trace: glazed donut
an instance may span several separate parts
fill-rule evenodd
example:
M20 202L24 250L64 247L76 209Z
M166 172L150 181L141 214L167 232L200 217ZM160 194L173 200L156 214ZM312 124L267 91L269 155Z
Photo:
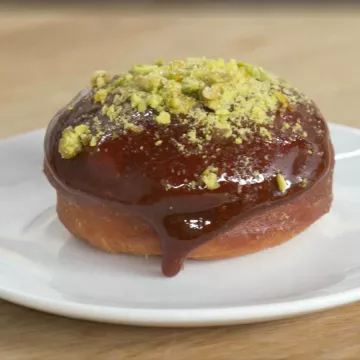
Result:
M49 125L46 133L44 171L57 193L57 210L59 218L70 233L97 248L112 253L128 253L136 255L162 255L162 272L167 276L174 276L180 271L186 258L203 259L218 259L248 254L281 244L302 232L330 209L332 201L332 182L334 163L334 153L327 125L314 102L283 80L257 66L231 60L227 62L221 59L190 58L166 63L158 61L154 64L136 65L126 72L112 77L105 71L97 71L91 79L91 86L79 93L71 103L58 112Z

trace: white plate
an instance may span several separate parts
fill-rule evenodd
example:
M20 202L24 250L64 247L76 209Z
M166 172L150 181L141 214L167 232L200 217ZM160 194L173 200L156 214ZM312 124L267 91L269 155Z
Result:
M109 255L98 251L72 238L59 222L55 213L55 194L42 173L42 146L44 131L38 131L0 142L0 297L7 300L36 309L71 317L108 322L158 326L190 326L247 323L292 316L346 304L360 299L360 183L360 130L332 124L331 133L337 156L334 191L335 200L331 213L325 216L307 231L284 245L252 255L233 259L209 262L187 261L183 272L174 278L162 277L159 258L148 258L123 255Z

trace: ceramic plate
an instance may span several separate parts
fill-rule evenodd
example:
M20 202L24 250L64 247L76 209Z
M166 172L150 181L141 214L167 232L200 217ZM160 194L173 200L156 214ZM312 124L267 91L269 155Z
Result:
M360 300L360 182L360 130L332 124L331 132L336 151L336 165L334 189L335 200L331 212L299 236L281 246L255 254L237 258L207 262L187 261L184 270L175 279L162 276L160 269L160 259L156 257L137 257L126 255L111 255L100 252L71 237L58 220L55 211L55 194L42 173L43 143L44 131L37 131L0 142L0 297L18 304L44 311L71 317L107 322L157 326L201 326L256 322L292 316L333 307Z

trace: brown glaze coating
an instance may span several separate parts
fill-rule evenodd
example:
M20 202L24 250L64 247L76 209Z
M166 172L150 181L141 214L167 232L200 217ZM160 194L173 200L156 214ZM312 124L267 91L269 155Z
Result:
M247 231L254 226L254 220L268 219L271 212L279 216L287 212L280 209L285 205L296 202L296 198L312 189L311 197L315 204L316 194L319 194L317 208L307 221L287 232L283 239L278 239L275 243L280 243L300 232L328 210L331 203L331 186L333 163L333 152L326 123L314 104L300 103L290 110L277 111L273 125L269 128L271 138L256 133L238 146L232 141L220 137L206 143L201 153L195 150L190 142L186 146L186 152L179 152L177 144L188 129L187 125L173 117L171 126L159 127L153 119L156 114L151 109L143 113L134 112L134 116L145 130L140 133L121 130L115 140L106 131L97 147L88 147L74 159L63 160L57 150L61 133L67 126L83 123L88 116L100 115L101 106L93 103L90 95L86 90L73 103L74 109L61 111L49 126L45 143L46 152L45 165L46 174L59 193L58 213L64 224L68 223L61 204L68 202L66 208L74 217L77 213L69 203L91 201L93 208L107 207L112 214L121 213L131 213L133 218L142 219L141 225L154 230L144 232L160 238L163 257L163 271L165 275L172 276L178 273L185 258L191 255L202 258L225 257L225 255L211 256L197 249L205 249L208 242L215 239L221 244L223 238L235 239L242 228ZM218 168L219 188L211 191L199 182L202 173L209 165ZM275 176L279 171L287 181L288 189L280 192ZM258 233L259 247L253 246L253 252L264 247L264 240ZM291 131L298 121L302 126L301 134ZM233 252L233 256L248 252L243 250ZM78 233L73 225L73 232L80 237L85 236ZM310 200L304 194L302 202ZM153 253L161 252L154 246ZM159 137L162 141L161 146L157 145ZM289 125L288 130L283 127L284 123ZM265 229L260 224L257 229ZM103 215L99 209L99 218ZM120 222L125 223L123 217Z

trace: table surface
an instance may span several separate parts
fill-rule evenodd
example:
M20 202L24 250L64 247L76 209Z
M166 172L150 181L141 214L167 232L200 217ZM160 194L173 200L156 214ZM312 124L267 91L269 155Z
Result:
M328 120L354 126L360 126L358 106L360 97L360 12L298 12L292 10L257 13L233 10L189 14L185 9L168 13L117 11L97 13L73 10L58 10L54 8L46 11L0 10L0 109L0 138L46 126L54 113L88 83L90 74L99 68L117 72L125 69L133 63L146 62L159 58L167 59L194 56L236 58L263 65L286 78L314 98ZM134 359L166 359L177 360L206 359L210 360L255 359L360 359L360 303L324 312L287 320L254 325L192 329L157 329L100 324L63 318L26 309L0 300L0 357L5 360L56 359Z

